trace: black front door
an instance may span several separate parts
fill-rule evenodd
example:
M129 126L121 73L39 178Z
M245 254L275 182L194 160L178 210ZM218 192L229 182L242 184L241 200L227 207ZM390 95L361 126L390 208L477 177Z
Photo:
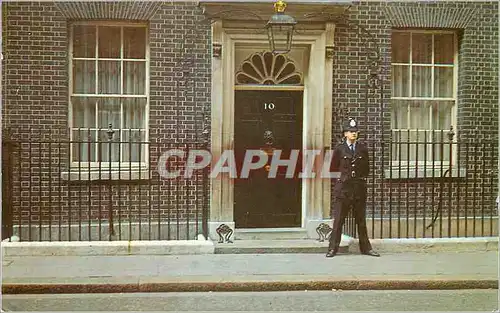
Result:
M279 167L275 178L269 178L269 166L250 171L248 178L241 178L239 174L234 185L234 208L235 226L239 228L296 227L301 225L301 180L297 177L301 169L302 127L302 109L303 91L235 91L235 136L234 143L238 172L241 173L242 162L246 151L250 149L262 149L269 151L276 149L281 150L280 160L290 159L290 152L295 149L299 152L298 161L292 178L286 178L287 167ZM271 164L272 156L271 154L267 165Z

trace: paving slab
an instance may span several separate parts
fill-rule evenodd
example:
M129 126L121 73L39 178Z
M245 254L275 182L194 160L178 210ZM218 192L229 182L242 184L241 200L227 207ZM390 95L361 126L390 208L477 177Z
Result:
M494 251L472 251L474 252L404 253L387 253L378 258L356 254L340 254L333 258L327 258L322 254L291 253L279 254L231 254L143 256L102 256L6 257L3 261L3 291L7 293L50 293L91 291L112 292L165 291L192 291L209 290L220 291L243 290L297 290L301 288L320 289L376 289L383 288L387 289L480 288L498 288L498 253Z
M80 277L103 276L117 277L126 276L185 276L208 275L214 276L221 275L228 276L251 275L279 275L284 274L331 275L356 274L364 276L392 274L488 274L498 277L498 254L494 251L481 252L401 253L387 253L378 258L357 254L340 254L333 258L325 258L324 254L229 254L158 256L86 256L78 257L74 256L66 257L4 257L3 278L8 280L24 277L34 278L41 277Z

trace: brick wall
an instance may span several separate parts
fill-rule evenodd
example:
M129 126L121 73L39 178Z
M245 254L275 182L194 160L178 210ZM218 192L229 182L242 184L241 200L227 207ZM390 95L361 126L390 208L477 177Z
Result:
M390 48L391 26L403 24L406 18L412 23L444 23L448 27L465 27L461 32L459 69L458 132L461 139L470 140L477 130L483 131L495 141L498 137L498 4L491 2L454 3L450 2L403 3L370 2L353 3L347 18L355 24L339 24L336 28L334 66L333 107L345 107L348 115L359 119L364 138L374 144L383 137L388 138L390 129L390 99L391 93ZM41 2L10 2L2 4L4 18L2 27L4 55L3 72L3 109L4 127L14 132L16 138L27 142L29 128L34 141L45 138L67 139L68 113L68 15L53 3ZM210 89L211 53L210 26L193 2L166 2L148 9L150 53L150 89L149 118L150 140L156 145L151 154L153 165L169 143L191 141L201 142L202 116L205 108L210 116ZM107 218L109 194L103 193L99 196L99 187L82 183L69 183L60 179L60 168L67 169L67 146L53 146L38 153L37 146L24 143L22 155L16 155L18 178L14 180L15 204L23 223L78 221L85 223ZM184 189L184 182L168 181L157 182L156 175L152 181L142 181L142 197L133 190L138 188L137 182L128 182L121 186L130 191L125 202L125 190L115 185L112 190L115 216L122 213L122 217L148 220L152 217L162 220L173 213L184 218L188 216L186 208L194 205L193 195L201 192L199 183ZM387 147L378 146L372 153L374 175L370 184L369 214L400 212L406 215L406 202L399 204L382 200L391 193L418 205L409 210L412 215L433 203L428 195L442 187L430 186L413 180L389 182L382 177L382 169L387 169L389 156ZM484 205L473 196L486 195L484 206L487 215L491 210L490 198L496 191L495 153L477 150L469 150L468 179L474 183L454 182L451 195L468 194L469 198L458 210ZM356 24L367 29L380 49L382 94L366 86L369 66L368 49L374 45L357 31ZM390 11L404 5L407 12L429 12L429 20L414 14L410 17ZM340 116L333 114L333 136L340 135ZM448 8L460 10L450 15L457 20L444 20ZM474 14L461 21L460 14L473 10ZM49 204L60 200L63 205L52 209ZM201 212L189 210L190 218ZM477 162L485 155L485 165ZM102 192L110 187L102 184ZM26 208L33 204L31 214ZM407 195L419 196L412 200ZM178 183L180 193L174 190ZM384 105L379 105L382 96Z
M3 23L4 47L4 110L5 126L14 130L27 129L31 126L39 133L53 130L54 126L67 127L68 123L68 21L54 4L45 2L11 2L3 4L4 19ZM156 11L150 21L150 53L151 57L150 72L150 120L151 138L160 139L194 139L200 132L201 109L209 105L210 95L210 24L204 20L200 10L193 2L165 2Z
M189 220L193 224L202 217L202 180L199 176L189 181L159 179L156 169L157 160L162 153L171 148L188 149L183 143L191 142L190 147L202 148L193 141L201 142L203 109L210 104L210 26L193 2L165 2L150 9L149 33L150 53L150 96L149 124L151 145L150 154L151 180L133 181L127 180L110 186L108 182L69 181L61 177L61 172L68 172L68 99L68 30L71 19L81 13L72 6L58 6L52 3L21 2L3 4L5 18L3 22L4 48L4 127L13 133L12 138L22 143L19 147L10 149L14 166L12 184L15 225L35 227L30 234L27 227L22 234L39 241L39 226L50 224L53 229L70 222L79 228L102 221L105 225L111 218L110 210L112 206L114 222L131 222L143 221L142 240L151 235L157 238L184 238L188 233L177 234L177 222ZM110 2L92 14L106 16L117 11ZM163 229L161 237L150 222L172 223L170 231ZM71 169L72 175L85 175L86 168ZM43 240L50 239L45 229L42 235ZM59 234L53 232L51 240L57 240ZM77 233L73 233L72 240L81 238ZM133 237L138 239L138 230L134 229ZM108 168L101 168L102 175L106 175ZM194 230L188 237L193 237L200 230ZM40 139L53 142L40 144ZM67 232L63 232L62 237L67 239ZM95 232L91 239L97 240ZM128 169L123 169L126 176Z
M425 1L425 4L416 2L404 3L359 2L349 10L348 19L353 22L352 26L338 25L336 29L335 46L333 100L335 105L346 107L348 115L358 118L366 140L371 140L373 135L379 140L382 123L389 136L390 125L391 67L391 48L390 44L391 28L402 23L389 14L391 8L404 7L406 14L398 18L409 20L406 26L422 27L422 25L439 26L464 26L464 29L457 29L461 37L459 49L458 123L460 138L470 140L479 128L494 139L498 138L498 5L494 2L474 2L458 3ZM355 25L360 25L371 33L381 52L384 106L382 121L379 103L379 92L366 95L367 90L366 83L368 68L367 57L368 47L374 47L367 38L358 34ZM462 24L448 21L452 18L461 18L455 14L455 10L469 8L472 13ZM334 115L333 134L340 134L340 121ZM435 14L433 21L425 21L427 16L414 16L419 13ZM418 10L424 8L429 10Z
M489 138L497 141L498 135L498 62L498 2L480 2L473 4L476 11L470 24L463 32L460 53L458 97L458 113L459 129L463 137L472 140L479 132Z
M369 181L368 215L378 217L398 214L422 216L427 209L427 215L444 205L444 214L478 216L484 213L487 217L494 213L497 188L497 174L496 167L498 155L491 145L497 146L498 134L498 4L493 2L407 2L403 3L391 2L380 3L363 1L355 4L350 10L348 16L353 25L338 25L336 30L334 72L334 105L346 107L347 115L357 118L361 124L362 139L367 140L375 150L372 154L373 174ZM474 136L480 133L488 140L485 145L471 146L464 144L459 147L460 167L467 170L467 181L459 179L447 180L437 179L425 182L421 179L391 180L384 178L383 171L389 169L389 150L388 139L390 134L391 56L390 36L392 27L457 29L460 36L459 50L458 97L458 139L462 142L474 140ZM366 88L368 69L366 54L370 51L368 41L358 34L355 25L361 25L371 33L382 53L383 85L382 96L384 100L383 111L379 109L381 91ZM333 115L333 134L338 135L333 144L341 137L339 116ZM380 143L383 129L385 140L384 147ZM390 195L397 196L391 201L387 200ZM453 200L447 201L451 194Z
M341 120L347 116L356 118L360 124L360 128L365 136L380 135L381 125L380 116L388 111L389 105L388 100L390 96L390 74L389 70L390 54L390 26L384 18L380 5L369 4L351 6L345 22L336 26L335 43L333 101L335 107L345 107L344 116L334 116L333 133L341 135ZM367 87L367 81L369 75L370 65L369 58L375 51L379 51L381 89ZM382 94L384 98L384 108L380 107L380 90L383 90ZM366 137L367 141L372 137Z
M66 127L68 115L67 97L68 93L67 56L67 28L65 20L52 3L44 2L9 2L2 4L2 9L5 13L3 23L3 49L4 59L3 68L4 74L3 109L4 125L14 131L26 133L30 126L37 130L33 134L49 136L51 131L55 128Z
M210 107L210 84L211 58L210 37L211 31L209 22L204 20L200 10L192 2L184 3L174 2L173 5L166 3L156 12L150 23L151 81L150 123L151 135L159 140L195 140L202 133L202 114L205 107Z

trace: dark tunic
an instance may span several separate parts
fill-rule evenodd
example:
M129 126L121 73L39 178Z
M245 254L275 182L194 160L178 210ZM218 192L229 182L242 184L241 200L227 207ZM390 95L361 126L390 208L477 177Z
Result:
M330 238L329 249L337 251L339 246L342 232L342 227L349 210L353 210L355 220L358 227L358 235L361 252L366 252L372 249L368 237L365 217L366 217L365 209L367 192L366 178L368 177L370 171L369 158L369 153L365 144L361 142L356 142L354 154L346 142L336 146L333 153L332 162L332 170L341 173L340 178L334 180L334 191L333 189L334 201L332 211L332 215L334 219L333 228Z

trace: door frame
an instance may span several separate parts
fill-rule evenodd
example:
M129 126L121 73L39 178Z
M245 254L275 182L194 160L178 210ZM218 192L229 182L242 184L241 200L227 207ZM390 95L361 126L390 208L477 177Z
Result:
M330 148L332 137L332 126L333 52L335 23L323 23L323 28L307 29L294 36L294 46L307 46L310 52L307 73L304 77L303 120L303 149L315 149L322 150ZM212 59L211 104L211 151L213 160L218 160L224 151L234 149L234 91L243 87L235 87L235 52L238 46L252 44L265 46L268 42L267 33L249 32L248 28L243 29L233 28L225 28L222 20L212 22L212 43L215 52ZM322 222L329 217L331 196L330 180L317 177L312 179L305 179L302 184L301 228L306 228L312 237L317 236L315 229ZM209 229L210 237L216 240L219 236L215 229L224 223L234 230L234 187L228 173L224 173L216 178L211 179L210 190L210 210ZM264 86L261 88L290 88L289 86L271 87Z

